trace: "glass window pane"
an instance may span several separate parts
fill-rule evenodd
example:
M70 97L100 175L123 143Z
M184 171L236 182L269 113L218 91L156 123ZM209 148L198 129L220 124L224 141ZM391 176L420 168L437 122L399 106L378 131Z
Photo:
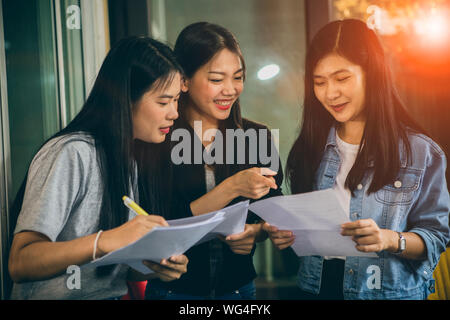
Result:
M55 43L53 35L53 20L52 3L48 0L32 1L28 0L18 0L14 1L3 1L3 12L6 58L6 68L8 88L9 125L10 129L12 184L11 194L15 195L24 177L33 155L44 140L59 129L59 120L57 102L57 92L55 56Z
M84 75L83 60L82 35L81 28L82 26L80 4L80 0L61 0L61 10L60 14L62 18L61 28L62 30L62 41L64 61L64 78L65 88L66 110L66 124L72 120L82 107L85 99Z

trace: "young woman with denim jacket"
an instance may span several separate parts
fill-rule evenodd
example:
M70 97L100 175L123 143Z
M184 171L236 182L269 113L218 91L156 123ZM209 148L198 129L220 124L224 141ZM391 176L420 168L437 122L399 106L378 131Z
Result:
M450 201L445 177L446 159L442 150L411 118L396 93L382 46L375 33L359 20L333 21L321 29L310 44L306 59L305 94L302 129L289 154L286 169L292 192L297 193L333 188L348 214L350 222L342 225L341 235L351 237L360 252L375 252L378 257L326 257L314 256L300 257L298 284L306 299L425 299L434 289L433 271L449 240L449 213ZM289 247L295 240L291 232L264 224L271 239L280 250Z

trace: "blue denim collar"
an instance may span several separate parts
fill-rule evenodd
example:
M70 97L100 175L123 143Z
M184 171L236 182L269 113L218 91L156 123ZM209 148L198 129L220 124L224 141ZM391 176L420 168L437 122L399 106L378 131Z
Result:
M334 124L330 129L327 139L326 146L325 144L324 151L325 151L329 145L330 146L337 147L336 138L336 129Z

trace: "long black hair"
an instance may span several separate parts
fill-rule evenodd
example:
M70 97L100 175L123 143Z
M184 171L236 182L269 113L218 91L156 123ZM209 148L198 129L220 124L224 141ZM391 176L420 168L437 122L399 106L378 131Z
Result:
M91 92L80 112L66 127L47 140L79 132L84 132L94 137L97 156L102 176L103 190L99 228L105 230L119 226L128 220L128 211L124 206L121 199L123 195L129 194L130 184L130 178L134 178L134 149L132 111L135 105L148 90L163 88L170 85L176 74L183 71L174 57L173 52L167 45L147 37L130 37L120 41L110 50L101 67ZM11 225L15 225L22 205L26 182L26 176L12 207L12 221Z
M412 119L401 101L394 85L387 58L380 41L374 31L368 28L364 22L353 19L330 22L320 30L313 39L307 51L305 65L305 90L303 116L303 122L299 136L294 143L287 160L286 172L292 193L299 193L311 191L313 187L314 175L321 161L330 128L337 123L321 104L314 94L313 71L320 60L330 53L335 53L360 66L365 73L366 80L365 89L365 110L367 119L358 154L353 166L349 173L345 184L352 193L362 180L368 168L369 163L373 163L373 177L367 193L375 192L395 180L400 168L400 154L399 145L402 141L409 160L411 156L411 148L408 138L408 130L424 133L423 129Z

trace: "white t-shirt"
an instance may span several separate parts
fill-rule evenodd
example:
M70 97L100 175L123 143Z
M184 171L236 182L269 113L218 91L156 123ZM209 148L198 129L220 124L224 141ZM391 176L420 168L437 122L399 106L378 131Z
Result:
M350 144L340 139L336 130L336 141L340 156L341 164L336 178L336 182L333 188L341 205L344 209L345 213L350 217L350 207L351 193L349 189L345 187L345 182L348 175L356 159L359 149L359 145ZM337 258L345 260L345 256L334 257L330 256L326 256L325 259L330 259Z
M340 154L341 164L336 178L336 182L333 188L337 195L338 199L347 215L350 216L350 207L351 193L349 189L345 187L345 182L348 175L356 159L359 148L359 145L350 144L340 139L336 131L336 141L338 149Z

